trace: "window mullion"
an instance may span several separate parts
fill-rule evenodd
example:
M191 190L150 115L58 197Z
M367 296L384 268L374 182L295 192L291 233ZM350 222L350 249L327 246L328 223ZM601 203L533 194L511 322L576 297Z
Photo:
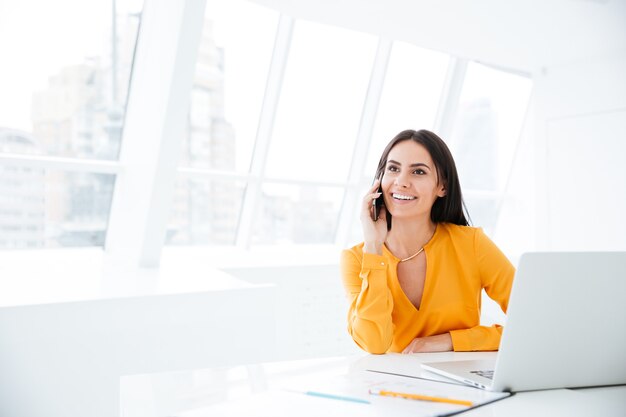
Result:
M369 150L379 104L382 93L393 42L386 39L380 38L371 74L367 93L365 97L361 118L353 155L348 181L349 186L346 190L339 216L338 226L336 232L335 243L341 246L347 246L348 241L356 207L360 200L358 193L360 189L359 185L361 181Z
M448 67L440 99L435 122L434 127L435 132L448 143L449 147L451 144L451 137L454 120L456 116L457 109L464 82L468 64L468 60L456 57L450 57L450 61Z
M237 232L236 245L243 248L248 248L256 211L260 207L261 191L274 123L291 42L295 20L291 17L282 14L279 20L271 63L269 70L267 83L260 116L250 170L250 177L258 180L248 182L244 196Z
M117 174L121 172L122 168L121 164L117 161L71 158L53 156L17 154L11 153L0 153L0 165L7 165L40 169L65 171L70 172L78 172L100 174Z

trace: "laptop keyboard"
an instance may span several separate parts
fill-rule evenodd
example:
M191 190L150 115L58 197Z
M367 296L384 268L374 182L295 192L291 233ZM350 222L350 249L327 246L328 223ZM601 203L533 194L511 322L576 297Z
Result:
M494 371L492 370L478 370L476 371L470 371L470 373L472 373L488 379L493 379L493 375Z

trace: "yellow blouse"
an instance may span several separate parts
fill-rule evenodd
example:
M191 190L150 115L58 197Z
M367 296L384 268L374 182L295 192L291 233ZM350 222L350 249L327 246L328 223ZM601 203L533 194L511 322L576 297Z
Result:
M409 300L400 286L397 275L398 259L383 245L383 255L363 254L363 243L341 253L341 269L343 282L350 304L348 315L348 330L355 342L364 350L371 353L400 352L415 338L446 333L451 333L454 351L498 350L502 329L499 325L488 327L480 325L481 289L485 289L487 294L506 312L515 269L505 256L480 228L443 223L439 223L432 238L424 247L427 266L423 293L419 310Z

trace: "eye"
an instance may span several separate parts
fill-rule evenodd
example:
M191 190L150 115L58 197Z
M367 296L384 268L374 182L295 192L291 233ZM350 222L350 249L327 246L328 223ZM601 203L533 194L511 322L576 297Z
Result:
M393 172L398 172L399 170L399 168L397 166L393 165L389 165L387 168L388 171Z
M421 175L425 175L426 173L423 169L419 168L413 171L413 174Z

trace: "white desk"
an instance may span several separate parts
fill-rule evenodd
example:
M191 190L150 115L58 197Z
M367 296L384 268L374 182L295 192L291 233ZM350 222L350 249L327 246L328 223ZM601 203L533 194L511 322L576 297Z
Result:
M85 250L83 257L75 251L50 250L33 262L31 253L3 253L0 264L0 416L21 417L41 416L56 417L114 417L119 415L120 376L131 374L187 370L224 364L236 365L274 359L275 345L274 310L274 287L264 285L251 285L208 267L202 258L182 264L163 263L160 269L142 269L108 264L102 252ZM248 348L250 340L255 340L255 349Z
M192 378L186 378L187 387L171 383L173 379L181 380L181 374L162 375L147 386L151 389L141 391L139 380L147 376L128 377L123 385L127 390L122 415L126 417L167 416L190 417L227 416L263 417L300 416L390 416L398 417L419 415L424 406L424 402L392 398L385 398L383 403L361 404L331 399L319 398L286 391L284 387L299 390L308 385L313 389L321 382L342 376L357 382L363 378L370 378L373 373L365 370L382 370L429 378L436 376L421 370L420 361L451 360L492 357L494 353L450 353L407 355L367 355L356 357L324 359L262 364L256 371L245 368L226 368L201 370ZM564 389L519 393L499 401L463 412L462 416L477 417L540 416L626 416L626 386L572 390ZM196 384L188 384L195 379ZM219 373L223 378L216 377Z

